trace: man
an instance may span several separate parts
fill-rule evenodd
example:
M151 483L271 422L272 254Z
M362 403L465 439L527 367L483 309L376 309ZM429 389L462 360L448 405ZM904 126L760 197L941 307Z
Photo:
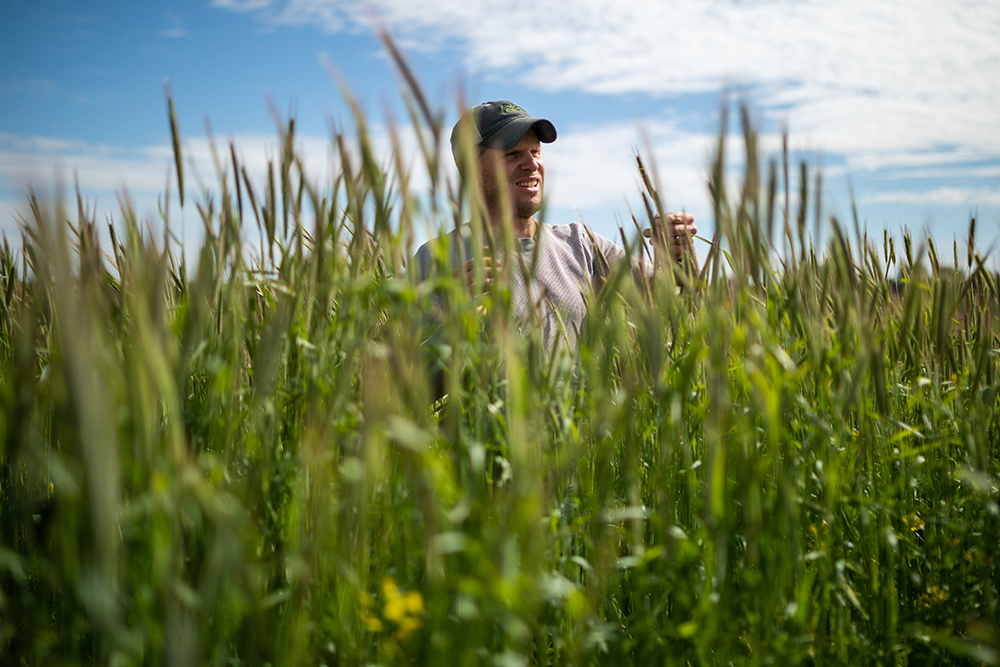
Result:
M533 319L541 325L544 342L549 349L563 341L572 349L586 314L586 293L590 288L599 289L605 280L609 264L626 259L626 252L615 243L591 232L580 223L553 225L539 223L535 217L542 204L545 171L541 144L556 141L556 129L549 120L532 117L521 108L507 101L493 101L478 105L465 114L455 126L451 138L453 153L463 172L463 142L471 137L477 151L480 186L488 222L496 237L503 237L507 225L520 250L518 257L520 270L508 271L512 298L517 315L523 322ZM466 224L459 231L420 246L415 257L419 280L427 279L434 265L433 244L445 241L449 249L452 267L472 286L474 271L472 237ZM676 261L688 252L693 260L692 239L697 230L692 214L672 213L665 217L662 237L667 243L656 252L666 252ZM502 258L486 255L481 258L486 280L491 280L502 264Z

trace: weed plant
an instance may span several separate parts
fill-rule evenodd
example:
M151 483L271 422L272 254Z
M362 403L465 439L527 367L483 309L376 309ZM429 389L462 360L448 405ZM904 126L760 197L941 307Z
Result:
M290 121L264 184L252 183L235 150L216 156L220 195L200 202L205 235L196 267L187 267L181 247L151 237L126 201L106 249L81 198L75 212L32 201L21 250L4 243L0 257L0 649L3 664L302 665L420 664L441 665L999 665L1000 657L998 318L997 276L986 269L970 224L967 262L946 267L933 243L871 238L853 221L826 220L832 242L816 250L806 232L822 187L804 165L792 175L787 154L764 164L745 113L746 174L738 191L726 188L723 130L710 179L716 232L702 267L662 267L654 280L638 283L620 266L592 301L575 353L547 353L531 323L516 320L503 280L475 296L447 274L418 285L407 268L416 230L483 221L480 195L440 177L442 123L397 57L409 86L404 92L421 145L429 192L413 192L397 139L394 161L379 163L360 111L353 134L332 137L340 164L330 184L315 185L302 170ZM647 218L661 209L654 172L641 163ZM169 101L180 198L185 196L181 140ZM510 242L472 224L484 243L500 250Z

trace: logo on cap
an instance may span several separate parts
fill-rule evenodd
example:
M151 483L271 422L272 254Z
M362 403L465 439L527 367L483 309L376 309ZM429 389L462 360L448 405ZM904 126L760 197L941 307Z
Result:
M501 106L501 113L505 115L512 114L522 114L527 115L527 112L517 105L510 102L507 102Z

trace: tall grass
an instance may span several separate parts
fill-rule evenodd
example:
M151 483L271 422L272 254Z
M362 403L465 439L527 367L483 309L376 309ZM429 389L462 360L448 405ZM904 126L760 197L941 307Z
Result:
M479 196L439 177L441 113L429 106L398 56L431 192L412 192L398 140L393 162L379 163L359 111L354 134L333 136L340 164L331 184L314 185L297 159L291 120L264 184L252 182L234 150L217 159L220 197L200 203L205 233L196 268L169 239L152 239L127 205L106 249L83 203L74 214L33 201L21 251L4 244L0 256L0 646L5 664L460 664L646 664L687 665L1000 664L997 546L1000 542L997 276L986 270L970 227L967 265L945 267L935 247L868 237L855 221L827 220L833 241L813 249L805 227L821 210L819 177L758 156L754 131L744 114L745 178L737 192L726 188L723 132L710 181L717 233L700 272L681 266L642 286L621 266L592 301L576 355L545 354L538 331L519 330L503 283L475 296L446 275L418 285L406 269L415 230L427 225L446 231L469 216L481 220ZM660 209L654 168L640 165L647 177L647 216ZM183 158L171 100L170 115L181 185ZM251 230L264 240L257 249L243 243Z

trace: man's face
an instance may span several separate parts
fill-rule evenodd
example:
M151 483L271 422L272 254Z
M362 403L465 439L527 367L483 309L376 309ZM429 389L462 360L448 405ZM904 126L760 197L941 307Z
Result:
M512 212L516 218L529 218L541 207L544 183L544 165L541 155L541 146L533 129L528 131L514 148L505 151L500 149L488 148L482 150L480 161L483 197L488 210L495 214L501 212L500 199L504 184L509 193Z

